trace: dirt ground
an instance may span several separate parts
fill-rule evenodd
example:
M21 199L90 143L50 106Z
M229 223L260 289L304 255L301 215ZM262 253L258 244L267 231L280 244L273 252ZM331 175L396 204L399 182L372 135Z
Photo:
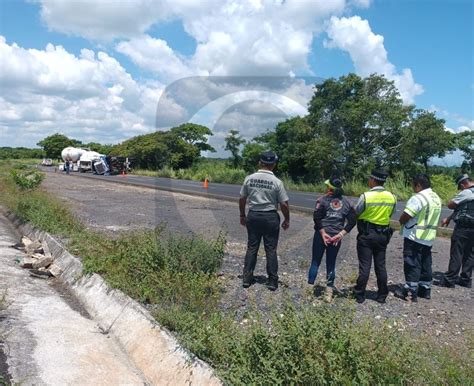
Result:
M238 205L228 202L144 188L134 187L56 174L48 174L44 184L47 190L67 201L69 206L88 227L111 235L132 229L149 228L166 222L168 231L186 234L200 234L212 239L222 232L227 233L227 252L220 277L226 289L221 307L234 314L241 323L245 323L255 309L266 311L272 310L284 301L288 300L300 303L306 302L315 305L322 302L319 285L315 288L305 283L310 262L312 238L314 233L311 215L292 213L290 230L280 233L279 256L280 289L273 293L265 288L265 258L261 247L256 272L257 283L248 289L243 289L241 285L241 275L247 237L245 229L240 225ZM363 305L356 305L357 315L388 323L398 330L413 330L427 333L435 338L440 345L464 342L465 331L474 329L473 317L474 303L473 290L460 287L451 289L433 286L431 300L420 299L417 303L411 304L390 295L386 303L382 305L374 301L376 293L375 275L372 271L368 287L368 299ZM336 285L340 292L333 303L335 307L344 302L354 302L347 299L347 293L357 278L356 229L345 237L338 256ZM387 267L391 289L403 281L402 237L397 232L390 242L387 254ZM446 270L449 258L450 239L438 237L433 247L433 270L435 280ZM324 284L325 266L323 262L318 277L318 284Z

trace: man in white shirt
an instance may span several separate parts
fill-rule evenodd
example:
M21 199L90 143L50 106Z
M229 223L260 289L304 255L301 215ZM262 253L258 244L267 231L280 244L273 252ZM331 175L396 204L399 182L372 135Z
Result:
M425 174L417 174L412 181L412 187L415 193L409 200L399 220L402 226L401 230L404 238L403 254L404 262L404 271L406 283L403 287L397 289L394 295L405 300L417 301L418 296L429 300L431 296L432 272L432 255L431 250L434 241L441 212L441 201L438 195L431 188L430 178Z

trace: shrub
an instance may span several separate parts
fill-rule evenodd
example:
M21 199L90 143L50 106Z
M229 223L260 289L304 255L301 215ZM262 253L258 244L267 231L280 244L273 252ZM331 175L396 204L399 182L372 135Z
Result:
M156 311L157 319L173 331L177 331L183 344L214 367L226 383L235 385L342 384L470 384L469 375L473 369L472 361L462 359L464 354L461 349L458 353L437 348L433 343L420 336L416 337L396 331L391 324L363 323L356 319L354 310L349 307L319 306L301 306L299 310L289 303L282 310L274 312L268 320L256 318L245 323L243 327L221 313L194 313L176 308Z
M11 170L11 176L17 186L22 190L33 190L39 187L45 177L44 174L36 170L26 170L22 172L15 170Z

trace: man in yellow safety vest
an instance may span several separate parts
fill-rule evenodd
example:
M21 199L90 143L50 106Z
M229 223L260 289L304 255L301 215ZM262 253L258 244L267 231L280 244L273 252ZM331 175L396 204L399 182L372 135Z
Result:
M380 303L384 303L388 294L387 275L385 260L386 254L386 249L393 232L389 225L391 216L396 206L396 197L384 188L384 184L388 176L387 172L383 170L373 170L368 181L368 186L372 189L362 194L355 208L358 218L357 225L358 229L357 244L357 251L359 262L359 274L356 285L353 291L357 302L362 304L365 300L365 292L370 272L372 260L373 258L375 271L377 277L378 293L376 301Z
M431 189L431 185L429 177L425 174L417 174L412 181L412 187L415 193L408 201L404 210L399 220L401 225L403 226L401 231L404 238L403 252L404 264L404 271L406 283L395 291L395 296L406 300L410 300L414 302L420 297L427 299L431 299L432 271L432 255L431 251L434 239L435 239L442 206L439 196Z

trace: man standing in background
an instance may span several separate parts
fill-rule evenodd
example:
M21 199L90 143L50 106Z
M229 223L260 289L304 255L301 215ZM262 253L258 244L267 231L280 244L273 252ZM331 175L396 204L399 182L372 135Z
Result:
M395 296L406 300L417 301L418 296L427 299L431 299L432 269L432 253L431 253L433 242L436 236L437 228L441 212L441 199L431 188L430 178L425 174L417 174L412 181L412 187L415 194L409 199L403 212L399 220L402 227L402 232L404 239L403 249L404 271L406 283L395 291Z
M466 173L456 178L456 183L461 191L448 204L448 208L455 210L453 214L442 222L442 226L448 226L452 217L455 223L451 239L450 259L448 269L443 278L440 285L447 287L455 287L455 284L469 288L472 288L472 272L474 265L474 184ZM461 276L458 275L461 270Z
M260 169L255 173L246 177L240 192L239 208L241 225L246 226L248 234L248 242L243 273L243 287L248 288L254 281L253 275L257 260L257 256L261 240L263 238L267 261L266 268L268 276L267 288L274 291L278 288L278 267L277 248L279 236L280 218L278 211L278 204L284 216L284 220L281 225L284 230L289 229L290 218L288 197L282 182L272 173L277 161L277 156L271 151L261 153L259 163ZM249 204L249 211L247 216L245 210L247 200Z
M391 216L396 206L396 200L395 196L383 187L388 176L387 172L383 170L373 170L368 181L368 186L372 189L362 194L355 208L356 213L358 216L357 226L358 230L357 243L357 251L359 262L359 274L356 285L353 290L357 303L363 303L365 300L365 292L370 273L372 258L374 261L374 266L377 279L378 291L378 295L376 301L380 303L385 303L388 292L386 264L386 249L393 232L389 225Z

